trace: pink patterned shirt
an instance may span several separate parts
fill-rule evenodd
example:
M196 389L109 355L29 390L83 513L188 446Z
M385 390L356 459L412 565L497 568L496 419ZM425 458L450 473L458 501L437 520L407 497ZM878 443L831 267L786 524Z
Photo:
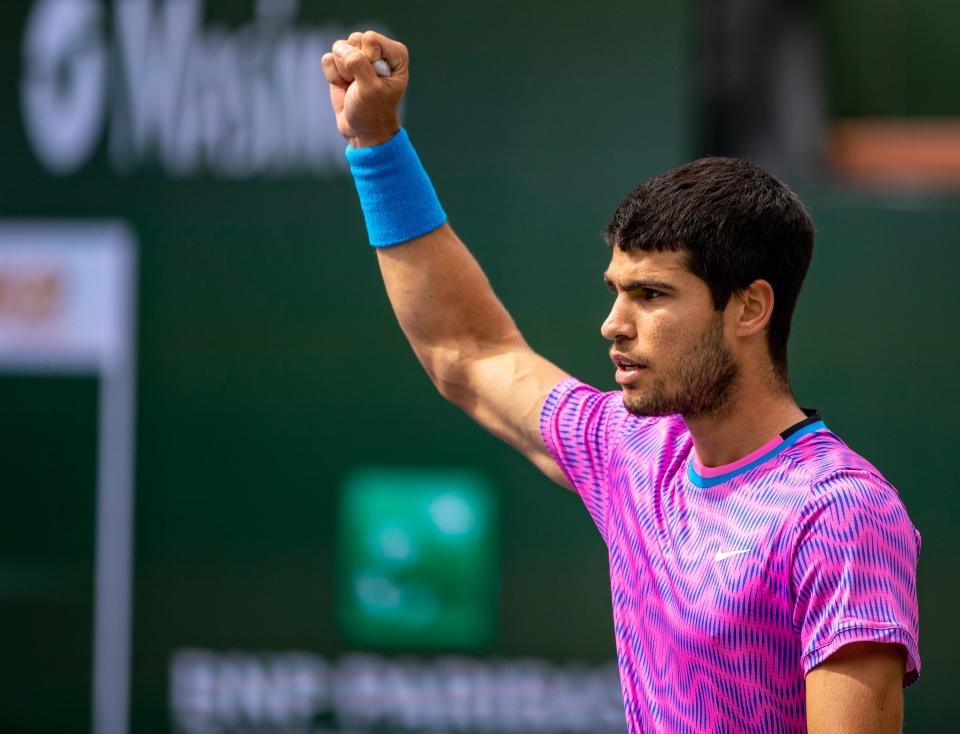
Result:
M904 687L914 683L920 672L916 570L921 541L897 493L876 468L851 450L814 414L739 461L717 468L704 468L695 457L691 437L681 417L645 418L633 416L624 408L621 391L603 393L569 376L552 389L541 413L541 432L547 447L581 497L608 548L615 636L629 734L784 733L806 732L804 675L843 645L856 641L899 642L906 650Z

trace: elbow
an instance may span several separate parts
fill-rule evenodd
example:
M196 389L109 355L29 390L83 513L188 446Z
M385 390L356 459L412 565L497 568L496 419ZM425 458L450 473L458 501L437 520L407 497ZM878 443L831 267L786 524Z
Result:
M476 344L459 344L439 346L417 354L431 380L442 397L470 413L481 393L488 392L498 383L509 382L510 376L518 375L518 363L509 356L529 349L518 335L518 338L480 346Z
M435 371L428 371L430 378L438 392L445 400L462 407L468 393L462 369L448 367L444 369Z
M425 354L420 355L421 361L432 383L443 398L461 407L469 392L469 361L461 351L448 348L439 348L431 350Z

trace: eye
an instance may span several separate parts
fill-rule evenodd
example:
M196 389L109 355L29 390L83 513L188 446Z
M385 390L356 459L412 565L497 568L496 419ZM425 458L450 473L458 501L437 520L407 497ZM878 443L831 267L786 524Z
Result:
M647 300L655 300L662 297L664 295L663 292L654 289L648 288L644 288L643 291L644 298Z

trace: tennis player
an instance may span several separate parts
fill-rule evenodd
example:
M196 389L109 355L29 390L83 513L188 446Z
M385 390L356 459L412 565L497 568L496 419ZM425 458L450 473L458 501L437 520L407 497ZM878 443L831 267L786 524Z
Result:
M916 572L921 540L892 484L830 431L816 411L799 408L788 383L787 344L793 309L812 254L814 226L796 194L768 173L743 160L707 157L666 172L638 186L616 209L605 234L612 255L604 276L614 302L600 330L608 340L618 391L602 392L569 375L529 347L473 257L453 232L397 114L408 80L408 51L402 44L369 31L337 42L322 59L340 132L349 140L347 155L392 306L413 349L438 390L488 430L514 446L555 482L578 493L608 547L615 631L627 725L631 733L831 732L883 734L902 730L903 692L920 674Z

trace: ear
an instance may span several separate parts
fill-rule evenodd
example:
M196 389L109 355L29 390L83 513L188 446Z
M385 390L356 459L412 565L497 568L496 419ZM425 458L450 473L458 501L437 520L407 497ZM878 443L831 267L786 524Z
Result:
M731 301L736 304L736 314L735 332L737 336L748 337L762 332L767 326L771 317L774 305L774 292L772 286L766 280L758 279L734 295Z

